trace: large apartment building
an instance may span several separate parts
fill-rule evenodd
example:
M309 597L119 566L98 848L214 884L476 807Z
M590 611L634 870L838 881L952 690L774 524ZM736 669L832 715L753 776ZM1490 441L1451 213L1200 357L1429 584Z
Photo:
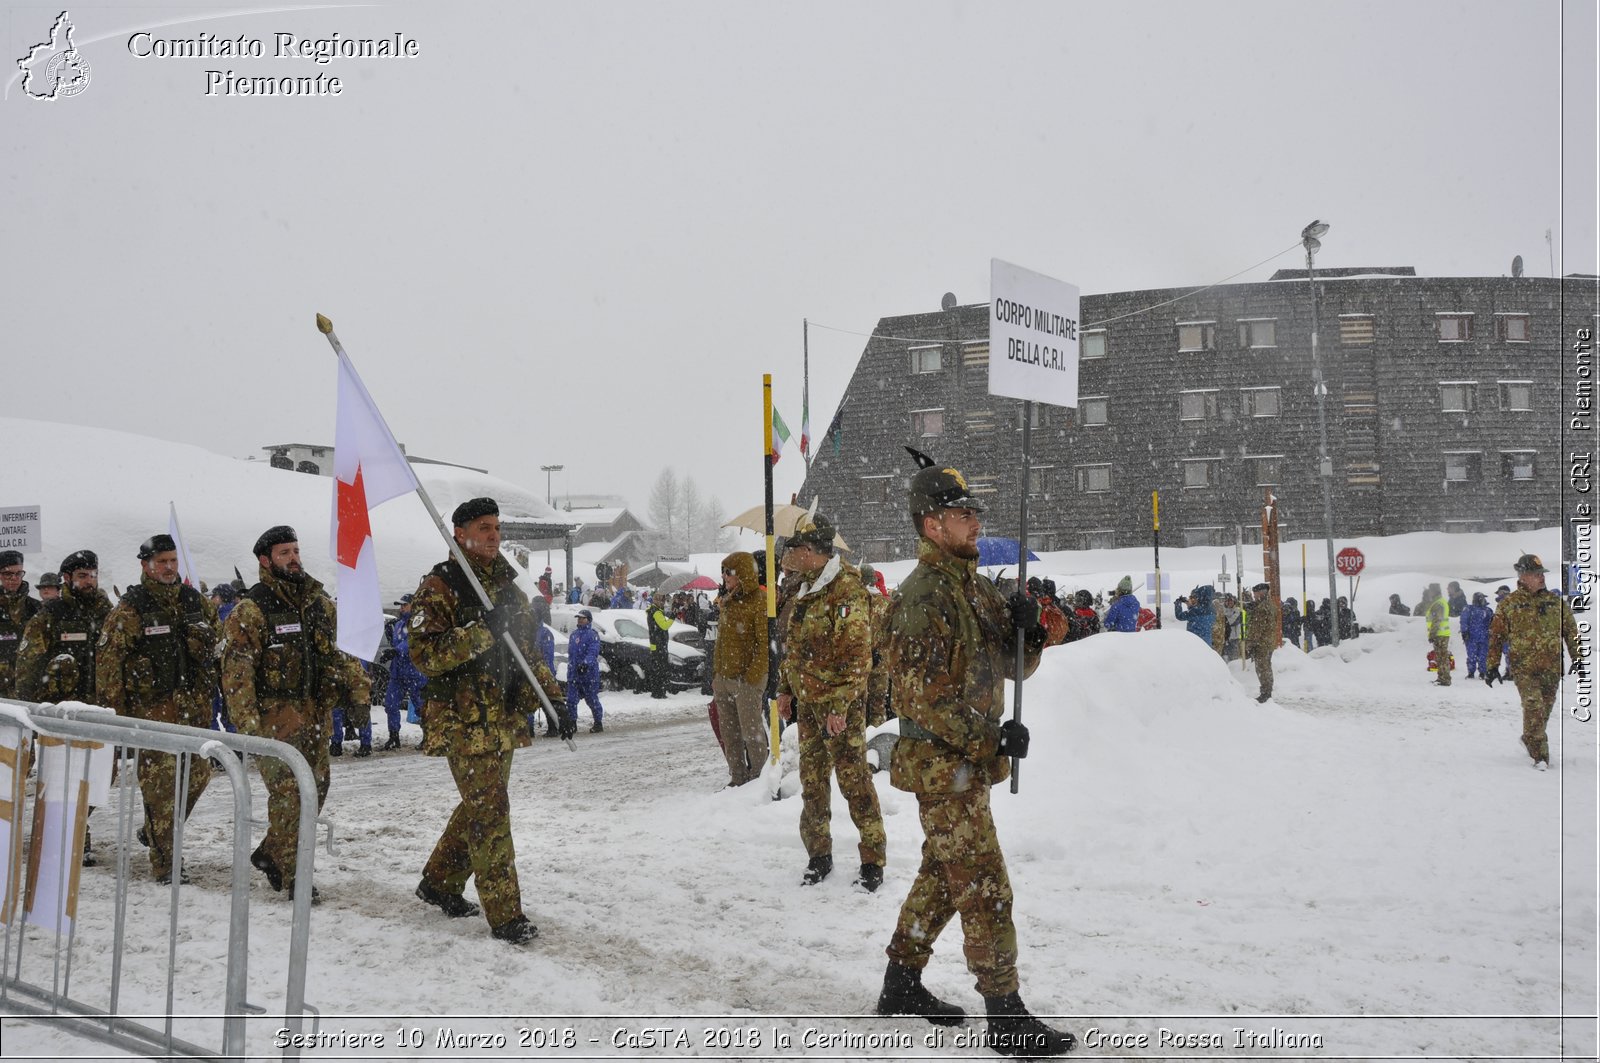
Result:
M1078 407L1032 406L1029 545L1036 550L1123 547L1149 542L1152 492L1160 492L1163 542L1186 546L1231 544L1241 525L1247 541L1259 541L1259 512L1267 487L1276 495L1283 537L1319 536L1324 528L1312 343L1312 286L1304 270L1283 270L1267 281L1187 290L1149 290L1083 296ZM1565 483L1563 357L1580 330L1596 328L1595 278L1426 278L1406 268L1317 270L1315 284L1336 536L1428 531L1514 530L1559 524ZM819 497L863 560L914 556L903 491L912 468L905 444L961 469L990 510L985 523L998 534L1015 534L1022 487L1022 403L987 394L989 307L946 300L945 310L883 318L865 346L832 428L820 441L801 498Z

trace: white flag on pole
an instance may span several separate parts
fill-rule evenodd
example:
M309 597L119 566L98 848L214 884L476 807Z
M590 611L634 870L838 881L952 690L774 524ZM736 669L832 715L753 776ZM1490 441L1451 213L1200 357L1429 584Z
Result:
M382 638L384 620L381 593L369 516L371 509L387 501L418 490L420 486L406 458L348 358L339 351L335 439L331 553L339 569L337 608L337 647L368 662L375 657Z
M178 558L180 579L185 584L198 589L199 580L185 542L180 531L174 503L169 502L169 533L175 544Z

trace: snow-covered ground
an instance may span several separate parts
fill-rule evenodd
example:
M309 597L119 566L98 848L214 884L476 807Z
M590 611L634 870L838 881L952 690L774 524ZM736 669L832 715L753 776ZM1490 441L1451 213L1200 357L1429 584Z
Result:
M1421 619L1388 617L1380 606L1392 591L1412 603L1427 582L1460 579L1469 591L1510 581L1510 561L1526 549L1556 556L1555 531L1524 535L1410 536L1361 542L1369 563L1356 606L1372 634L1310 654L1279 650L1275 700L1257 705L1255 679L1182 630L1099 636L1051 651L1025 690L1024 718L1035 736L1016 795L996 789L996 816L1015 889L1023 998L1081 1036L1085 1057L1595 1058L1597 736L1574 715L1594 698L1569 677L1551 722L1552 771L1529 770L1514 689L1467 682L1430 686ZM325 1043L302 1058L658 1057L983 1057L976 1020L931 1044L932 1026L871 1016L895 918L916 869L921 839L914 800L876 775L890 846L885 886L872 896L850 888L857 836L835 793L835 875L816 888L800 888L799 800L769 801L756 785L730 791L701 697L606 694L606 733L579 733L576 753L545 739L517 755L511 785L522 892L541 937L522 949L491 940L482 919L450 920L412 897L421 866L457 798L444 761L418 755L412 727L401 752L335 760L326 814L335 823L336 853L318 850L307 1000L321 1011ZM191 817L186 846L191 877L178 914L176 1032L187 1039L218 1044L227 904L229 804L220 778ZM46 504L47 559L84 545L121 552L165 524L167 490L139 478L159 466L124 436L115 480L79 480L80 507L40 479L21 481L14 501ZM179 503L186 530L228 521L201 570L231 565L262 527L284 519L325 526L328 482L235 463L214 471L195 452L195 501ZM283 1004L290 905L255 875L251 903L250 1000L267 1010L249 1026L252 1055L272 1055ZM167 892L149 883L136 847L121 1009L165 1013ZM108 976L114 809L93 819L102 866L84 871L72 995L103 1007ZM1068 587L1104 588L1150 567L1144 551L1045 555L1035 568ZM112 1055L41 1020L0 1017L0 1053L9 1058ZM982 1007L963 964L959 922L945 930L926 980L973 1013ZM1162 551L1176 594L1215 575L1218 549ZM376 521L380 554L419 573L438 558L434 541L389 548ZM27 928L24 973L39 981L49 939ZM441 1045L441 1032L506 1038L504 1048ZM1298 546L1284 582L1298 584ZM306 550L314 575L331 569ZM136 520L123 507L148 497ZM1247 580L1260 555L1246 548ZM265 799L252 774L258 819Z

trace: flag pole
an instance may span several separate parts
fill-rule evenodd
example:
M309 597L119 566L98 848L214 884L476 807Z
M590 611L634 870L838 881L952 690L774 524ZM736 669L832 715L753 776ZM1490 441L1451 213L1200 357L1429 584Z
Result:
M453 535L446 528L442 518L424 487L418 481L416 493L423 503L435 526L449 548L453 558L475 592L485 610L493 609L494 605ZM541 703L548 725L553 729L559 730L560 726L555 710L524 655L509 631L502 633L502 639ZM318 312L316 319L318 329L326 336L337 356L349 363L349 358L333 330L333 325L330 319ZM576 750L576 746L568 737L565 742L569 749Z
M1018 547L1018 593L1027 594L1027 562L1028 558L1027 535L1028 497L1030 485L1030 461L1031 427L1033 404L1031 400L1024 400L1022 418L1022 490L1020 494ZM1020 723L1021 717L1023 688L1026 668L1025 655L1026 632L1019 626L1014 634L1016 639L1014 698L1012 719ZM1020 758L1012 757L1011 763L1010 793L1019 793Z
M808 319L803 319L803 376L802 399L801 447L803 461L809 473L812 449L809 430L809 324Z
M765 563L765 571L767 618L767 650L770 660L771 648L776 636L776 620L777 614L774 545L774 490L772 449L773 433L772 374L763 374L763 436ZM768 701L769 728L771 733L770 751L771 763L777 765L780 755L778 714L776 699ZM774 685L769 681L768 688Z

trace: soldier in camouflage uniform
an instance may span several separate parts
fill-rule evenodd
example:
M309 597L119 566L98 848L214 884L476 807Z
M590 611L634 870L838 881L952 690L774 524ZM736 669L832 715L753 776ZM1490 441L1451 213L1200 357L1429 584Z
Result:
M1012 892L991 813L989 788L1010 776L1010 758L1027 756L1029 735L1020 721L1004 720L1004 684L1015 665L1018 631L1024 632L1025 670L1032 673L1045 646L1065 639L1064 625L1047 631L1037 603L1021 590L1006 598L976 571L982 504L971 497L960 471L929 465L911 479L910 510L919 535L919 565L897 589L891 615L888 654L901 733L891 758L891 784L916 794L925 837L921 864L887 949L889 962L877 1010L881 1015L921 1015L935 1024L960 1025L963 1009L936 998L920 981L936 939L954 915L961 914L967 963L987 1004L989 1046L1007 1055L1046 1056L1069 1052L1076 1039L1042 1023L1029 1013L1019 996L1016 935L1011 915Z
M831 811L831 779L835 774L860 836L860 868L856 883L870 892L881 886L886 853L886 841L877 794L866 759L865 728L872 648L871 609L857 570L834 555L835 530L830 520L821 516L802 520L786 545L784 562L800 574L779 669L778 708L784 719L797 718L802 792L800 834L810 859L801 883L808 885L822 881L832 870Z
M95 653L101 627L112 607L108 597L98 587L98 557L93 551L79 550L62 561L61 573L67 579L60 599L41 605L26 625L16 659L16 691L19 698L32 702L73 700L95 703Z
M1509 647L1516 669L1515 681L1523 711L1523 743L1537 770L1547 770L1549 759L1547 725L1562 678L1562 643L1572 660L1570 672L1585 679L1586 671L1575 617L1566 599L1545 588L1545 568L1537 555L1527 554L1515 563L1519 586L1499 603L1490 626L1488 661L1495 662L1484 673L1487 686L1501 678L1498 662L1503 647Z
M887 646L890 599L878 590L875 571L871 565L863 564L860 568L861 579L866 590L872 625L872 669L869 679L867 709L867 727L880 726L888 717L890 690L890 675L884 658Z
M22 554L14 550L0 551L0 697L15 697L14 669L18 650L27 623L39 609L40 602L29 596Z
M514 750L531 744L527 718L539 708L537 698L503 640L509 631L553 705L565 697L537 651L537 635L525 594L516 586L513 566L500 555L499 509L493 499L480 498L461 503L453 513L454 536L494 607L487 611L455 559L440 563L423 578L413 598L409 635L410 658L428 680L424 689L422 754L446 757L461 798L423 869L416 896L453 917L469 917L480 910L462 896L468 877L473 877L493 937L519 945L535 938L538 930L524 915L511 828L508 782ZM557 712L561 738L570 738L576 729L573 717Z
M207 597L180 581L175 540L169 535L157 534L140 546L137 556L142 568L140 585L129 589L105 620L96 650L96 672L99 703L132 718L209 729L212 712L211 695L216 683L216 656L221 626L216 607ZM138 754L137 775L145 807L145 838L150 848L151 872L158 882L170 883L174 830L177 759L174 755L143 749ZM212 776L208 758L195 758L190 764L184 811L185 820Z
M222 683L229 717L241 733L280 740L298 749L313 771L319 813L329 788L329 727L343 682L356 691L364 688L365 674L340 675L352 660L336 651L336 609L320 583L303 570L295 529L277 525L263 533L253 548L259 564L259 582L242 596L224 625ZM298 788L291 767L274 757L260 758L259 769L268 792L269 829L250 857L253 865L263 872L274 891L294 891L300 809Z
M1263 704L1271 698L1274 682L1271 659L1278 642L1282 627L1281 614L1278 604L1271 597L1269 583L1259 583L1253 587L1253 598L1245 605L1244 644L1247 655L1253 662L1260 686L1260 691L1256 700Z

